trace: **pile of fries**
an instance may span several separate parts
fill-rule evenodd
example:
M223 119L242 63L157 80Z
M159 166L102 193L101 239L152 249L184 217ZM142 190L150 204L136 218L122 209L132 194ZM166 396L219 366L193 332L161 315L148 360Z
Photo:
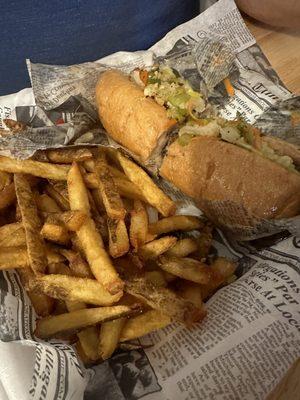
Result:
M168 325L173 321L182 322L189 326L204 319L206 312L203 302L218 288L234 279L235 264L223 258L218 258L208 264L207 260L212 240L212 226L207 222L191 216L175 215L176 205L153 181L146 172L121 153L111 149L71 148L39 152L33 160L15 160L0 155L0 270L16 269L38 316L35 335L43 339L54 337L68 340L76 346L78 353L84 362L90 363L109 358L115 350L126 342ZM198 231L198 235L188 235L189 231Z

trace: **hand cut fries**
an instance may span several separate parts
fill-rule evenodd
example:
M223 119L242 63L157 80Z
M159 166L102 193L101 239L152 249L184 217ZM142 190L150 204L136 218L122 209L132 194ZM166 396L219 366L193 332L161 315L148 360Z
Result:
M89 149L85 148L75 149L76 148L69 149L63 148L65 149L47 150L45 153L46 157L49 161L53 163L64 164L70 164L74 161L78 162L87 160L92 158L93 157L92 153Z
M79 332L78 333L77 335L81 344L82 348L84 352L90 360L95 361L99 359L100 357L98 350L99 348L99 333L97 327L93 326L92 326L85 328ZM105 321L102 325L106 323Z
M93 220L89 216L85 222L77 233L78 237L83 248L92 271L97 280L99 280L110 293L114 294L122 291L123 284L112 264L110 259L104 248L101 236L97 231ZM73 164L68 176L68 186L70 206L72 210L80 210L89 213L90 209L88 195L79 169L76 163Z
M43 238L53 242L55 242L59 244L66 245L70 242L70 238L69 234L67 230L64 226L58 224L54 224L49 222L46 222L43 226L40 232L40 233Z
M53 199L46 194L41 194L43 195L37 195L35 196L35 200L38 210L42 212L55 213L61 212L61 210L60 208L54 199Z
M30 265L30 261L26 247L19 246L17 247L10 247L0 248L0 270L29 267ZM52 250L46 247L46 256L49 263L55 263L63 261L63 257L56 253Z
M175 215L177 216L173 216L166 218L164 218L156 222L149 225L149 233L158 235L162 234L167 233L174 231L180 230L185 231L190 231L196 229L201 229L204 225L202 221L200 221L198 217L179 215Z
M167 285L167 281L164 276L163 271L153 270L154 271L149 271L145 272L145 278L149 281L155 286L160 287L166 287Z
M11 174L3 171L0 171L0 191L1 191L7 186L12 183L13 177Z
M170 236L166 236L152 241L145 244L138 250L138 254L142 260L145 260L154 259L161 255L174 246L178 238Z
M60 262L61 263L48 263L47 273L50 274L55 274L68 275L72 275L70 268L64 263Z
M85 309L79 310L64 314L48 317L38 320L35 333L39 338L49 338L54 336L59 333L77 330L81 329L85 327L122 317L128 316L135 313L136 309L135 307L121 306L114 306L110 307L104 307Z
M16 193L22 217L22 222L25 232L28 255L30 262L30 266L35 274L44 273L47 267L46 248L44 241L39 233L41 228L41 222L38 216L37 209L31 189L25 175L19 174L15 174L14 179Z
M171 318L158 310L149 310L142 314L134 317L127 320L123 329L122 330L120 338L120 342L123 342L135 339L143 336L155 330L160 329L165 327L171 323Z
M48 213L43 213L43 216L49 223L57 221L61 223L70 231L78 231L85 221L87 217L86 213L77 210L77 211L56 212Z
M198 250L198 246L195 240L191 238L183 238L185 239L178 240L171 249L169 249L166 253L167 256L181 257L185 257L190 254Z
M157 187L148 174L133 162L115 151L92 150L84 148L69 148L37 152L37 160L19 161L0 156L0 270L16 269L37 314L43 318L37 322L36 335L42 338L57 337L75 344L84 362L92 363L109 358L116 349L131 345L123 342L138 338L155 330L166 326L174 320L190 325L203 319L207 315L203 300L210 296L221 286L234 280L235 264L219 257L212 264L208 256L212 240L212 225L195 217L180 215L171 216L175 211L175 203ZM183 231L201 230L194 238L184 236ZM201 262L207 258L211 266Z
M43 293L36 293L31 291L27 289L27 294L35 311L38 316L43 317L50 315L54 308L54 299L50 297ZM18 270L18 274L24 287L27 288L30 279L32 279L33 273L29 268L22 268Z
M211 266L212 274L212 278L210 282L206 285L202 285L201 287L202 299L205 299L211 295L218 287L222 285L226 282L228 278L232 277L236 269L236 264L222 257L220 257L215 260Z
M67 211L70 209L67 190L67 186L65 182L59 181L58 182L52 181L54 182L49 182L45 189L46 193L57 203L61 210Z
M131 199L135 200L136 199L147 202L147 201L143 195L141 190L132 182L126 179L118 177L115 177L114 180L115 185L116 185L121 196ZM97 176L93 173L88 173L83 175L83 177L84 181L88 188L93 189L97 189L98 187L98 181Z
M156 287L149 282L140 278L135 278L127 281L126 280L125 291L145 303L152 308L160 311L178 321L183 322L189 325L202 319L203 317L203 311L194 306L190 301L187 301L179 297L169 289L160 287L161 288Z
M90 326L81 330L77 335L83 351L86 355L91 361L96 361L99 357L98 349L99 343L99 335L98 328L94 326ZM70 312L79 310L87 308L85 303L72 301L66 301L67 310Z
M69 170L69 166L63 165L54 164L46 163L30 160L18 160L3 156L0 156L0 171L3 171L13 173L31 174L31 175L49 179L62 180L67 180L67 174Z
M201 287L200 285L189 281L183 281L182 283L181 281L180 290L179 288L178 294L185 299L190 301L196 306L200 308L204 307L203 306Z
M132 161L127 158L120 153L117 153L118 159L126 175L132 182L138 186L148 203L158 209L159 212L164 216L168 216L174 214L176 207L175 203L160 189L159 189L145 171L138 166Z
M95 172L98 179L99 184L99 188L106 211L109 218L114 219L125 219L126 211L124 207L119 193L114 183L112 176L109 171L104 152L98 153L95 159Z
M146 242L148 229L148 215L146 210L142 202L138 200L134 200L134 208L131 212L130 232L129 237L130 235L130 242L135 250Z
M159 266L165 271L182 278L196 283L207 284L211 281L212 275L210 267L205 264L193 259L189 258L182 258L162 256L159 259Z
M111 321L106 322L102 323L100 330L99 343L99 354L102 360L109 358L113 353L117 347L119 342L121 333L125 324L127 320L126 318L119 318Z
M81 278L63 275L50 274L52 275L47 275L34 279L29 282L29 289L47 294L54 298L66 301L73 301L84 302L90 304L106 306L106 305L110 305L118 301L121 297L122 293L112 295L107 292L100 283L95 280L86 278Z
M123 219L118 220L112 219L111 220L108 216L107 221L109 237L109 251L110 255L114 258L120 257L125 254L129 251L129 240L125 223Z
M15 188L14 183L10 183L10 184L6 186L1 190L0 195L0 210L4 209L10 205L13 204L16 198Z
M0 247L25 246L26 246L26 242L25 233L23 226L20 222L15 222L17 223L13 223L5 225L0 227Z

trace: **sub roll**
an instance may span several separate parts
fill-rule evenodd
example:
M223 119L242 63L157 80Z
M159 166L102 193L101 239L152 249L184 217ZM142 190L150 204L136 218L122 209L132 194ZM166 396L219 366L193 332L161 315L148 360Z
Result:
M168 134L176 124L176 120L168 118L166 109L158 104L151 98L145 97L142 89L127 76L115 70L111 70L102 74L96 88L96 99L98 106L99 114L102 124L111 137L117 142L129 150L143 163L155 155L166 143Z
M136 156L142 164L147 165L148 160L155 154L163 154L163 159L159 166L159 174L183 192L194 199L197 204L205 213L208 201L228 201L243 207L249 215L267 219L291 217L300 214L300 175L297 169L300 163L300 149L286 142L265 136L242 120L228 121L208 113L206 105L200 93L196 92L185 80L169 68L158 68L153 71L139 71L130 77L116 70L111 70L102 74L96 88L96 96L100 120L110 136ZM176 129L176 135L168 142L169 134Z

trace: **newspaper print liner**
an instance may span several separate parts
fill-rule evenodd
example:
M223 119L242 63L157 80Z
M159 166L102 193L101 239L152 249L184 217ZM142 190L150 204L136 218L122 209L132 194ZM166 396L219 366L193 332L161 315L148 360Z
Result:
M188 359L188 366L193 369L197 363L194 373L178 381L182 375L180 370L173 376L174 380L160 381L163 387L150 399L182 398L190 393L186 390L182 393L175 393L181 383L191 382L190 391L195 388L195 382L188 379L199 375L201 384L196 384L197 388L207 387L210 391L216 388L216 382L200 377L200 373L209 371L208 376L214 379L220 372L226 384L230 382L230 389L222 384L223 396L239 397L241 385L248 391L244 398L249 400L254 397L265 398L287 370L291 364L299 355L299 334L278 313L274 313L274 301L281 305L287 301L278 297L285 285L294 283L292 279L294 271L299 274L299 239L291 237L274 246L274 240L267 238L258 240L256 245L268 242L267 249L257 252L251 246L249 242L237 243L227 240L220 231L214 246L219 255L234 259L239 262L238 277L248 272L262 290L275 295L276 299L268 301L252 288L243 287L241 291L249 293L251 303L245 310L250 318L255 305L262 304L268 313L263 318L248 324L242 332L238 331L235 337L226 338L221 344L229 345L228 352L222 347L221 357L222 371L202 357L192 361L192 354ZM178 32L170 32L167 39L154 46L157 54L165 53L164 48L172 48L179 35L185 45L191 38L195 39L213 31L222 31L229 36L229 41L237 54L238 61L244 72L247 68L260 75L260 79L248 80L226 109L230 118L237 109L252 122L278 100L290 97L289 92L283 88L279 79L256 44L249 47L255 41L247 31L233 2L229 0L220 0L216 5L197 18L197 23L189 21L186 28L177 27ZM84 370L84 380L76 365L76 355L71 354L72 348L61 343L37 343L40 349L36 354L34 373L30 390L30 398L38 400L42 398L47 400L82 399L85 386L90 375L90 370ZM107 396L111 399L125 399L126 395L108 392L115 382L102 372L107 369L107 363L103 363L95 368L95 372L88 384L88 390L83 397L87 400L92 400ZM160 364L152 357L156 349L164 348L161 339L166 338L173 351L169 356L181 355L176 345L182 341L183 333L171 325L167 331L155 332L149 339L153 346L145 352L157 375L161 377ZM236 296L234 282L228 289L228 294L232 289L234 306L230 311L229 316L224 318L223 310L228 309L228 300L222 298L218 306L218 300L227 290L219 291L213 298L210 304L212 318L214 314L214 304L223 313L218 318L216 328L220 328L220 321L226 321L233 316L234 327L240 320L239 309L243 304L243 297ZM237 345L255 325L261 330L261 325L271 321L275 323L252 338L257 350L262 349L263 353L261 358L252 350L253 359L248 360ZM204 352L215 359L220 349L212 339L217 337L214 326L201 327L198 337L202 338L208 351ZM25 369L17 369L17 376L15 366L10 375L10 384L4 394L4 398L10 398L19 381L23 385L20 392L23 399L27 387L24 380ZM44 126L33 115L37 108L27 107L34 103L28 100L25 107L19 107L17 120L26 121L31 120L30 127ZM4 274L0 274L0 291L9 292L12 296L3 295L7 301L14 296L19 297L19 290L11 280L4 279ZM67 112L54 110L47 115L51 121L48 125L70 121L72 115ZM23 332L25 324L21 308L18 314L12 308L12 320L18 317L18 329ZM34 344L30 340L10 342L8 346L23 347ZM284 338L284 342L274 342L271 333L277 335L274 324L277 323L279 336ZM217 393L206 393L198 395L192 392L190 398L210 398ZM13 116L15 104L22 94L18 93L9 105ZM238 370L234 370L223 361L227 359L235 360ZM0 106L0 127L2 114L7 117L7 108L3 102ZM299 311L286 304L284 314L294 311L296 319ZM191 333L191 340L198 348L197 336L198 329ZM275 284L266 286L265 278L278 283L280 287L274 290ZM0 368L0 376L6 380L8 370ZM143 339L143 347L149 341L148 337ZM16 335L13 327L12 334L12 341ZM178 368L173 359L172 368ZM282 292L285 296L292 292L287 286L289 293ZM244 360L246 364L239 364L239 360ZM205 331L211 335L206 339ZM10 354L14 356L17 352L13 350ZM9 360L5 358L5 369ZM93 381L100 382L93 387ZM294 273L294 281L299 284ZM183 344L179 350L185 350ZM28 361L28 370L32 366ZM267 267L270 272L265 274ZM179 198L184 199L182 193Z
M118 144L107 136L99 121L95 107L94 88L100 73L112 66L98 63L85 63L80 65L67 67L36 64L28 62L29 70L37 105L32 118L24 120L24 109L17 112L20 116L19 120L28 124L34 123L41 126L29 127L23 131L10 135L5 133L0 136L0 148L5 150L2 154L24 159L33 155L36 150L82 144L110 146L120 148ZM154 55L147 52L129 57L129 61L113 66L128 72L138 65L154 62L164 63L175 68L197 89L201 88L206 94L213 93L212 98L208 100L221 112L231 100L225 95L222 80L231 73L233 84L239 86L243 74L239 75L233 52L227 47L214 40L206 38L195 44L177 43L166 56L155 59ZM247 212L242 205L226 201L206 201L207 215L217 226L221 227L240 240L250 240L274 234L286 229L295 234L300 234L299 218L291 218L287 220L275 220L271 221L259 219ZM256 123L262 130L269 132L271 119L275 112L277 116L275 120L278 126L278 119L281 123L289 124L288 136L290 140L299 136L299 127L293 121L299 105L299 98L291 98L277 104L258 119ZM171 185L163 185L175 200L180 200L186 206L192 201L175 190L170 191ZM155 173L158 169L163 153L161 157L151 160L146 166L149 172ZM134 155L123 148L124 152ZM209 64L210 59L216 60ZM64 123L57 124L57 120ZM159 178L157 183L162 184ZM56 121L52 120L56 115Z

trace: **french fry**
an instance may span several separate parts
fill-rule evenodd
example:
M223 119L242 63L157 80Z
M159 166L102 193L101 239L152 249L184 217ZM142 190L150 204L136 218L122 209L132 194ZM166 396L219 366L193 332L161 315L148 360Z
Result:
M52 313L55 315L58 315L66 313L69 310L67 310L65 302L61 300L54 300L54 309ZM69 335L66 334L64 337L64 339L66 338L66 340L72 340L71 337L73 335L70 335L70 337L65 337Z
M91 192L92 197L96 208L97 208L98 212L104 212L105 210L105 209L101 195L100 191L97 189L92 189Z
M30 262L27 251L26 247L15 247L11 246L13 247L8 247L0 248L0 270L29 267L30 266ZM65 259L57 253L47 248L46 251L47 255L47 259L49 263L55 263L60 262Z
M195 240L191 238L183 238L185 239L178 240L173 247L166 252L166 255L169 256L181 257L185 257L191 253L195 252L198 248L197 244Z
M103 322L131 315L137 311L135 309L127 306L114 306L110 307L102 307L78 310L73 312L44 318L37 321L35 335L43 339L53 337L59 333L77 330Z
M45 317L51 314L53 310L54 306L54 299L42 293L37 293L26 290L28 296L37 315L41 317ZM28 281L34 277L33 272L28 268L18 269L18 275L20 276L21 282L25 288L28 286Z
M45 222L40 232L40 233L43 238L56 243L63 245L67 245L70 241L70 237L67 229L63 226L58 224L54 224L49 222Z
M10 131L10 133L18 133L23 131L26 130L27 127L26 124L20 121L16 121L12 119L4 118L3 121L7 127Z
M119 277L109 257L104 248L101 236L96 229L94 221L89 216L85 222L77 233L79 240L84 251L92 272L97 280L102 283L105 288L112 294L122 292L123 287L123 283ZM73 163L68 176L68 186L70 206L72 210L80 210L88 214L90 210L89 200L88 199L87 190L84 185L80 171L76 163Z
M2 210L14 203L16 196L14 183L13 182L3 188L0 193L0 210Z
M86 354L83 349L81 344L79 340L77 343L76 341L75 347L77 354L79 358L83 363L86 366L88 366L92 364L93 362Z
M199 238L197 239L198 247L198 253L199 257L204 258L208 256L211 246L213 238L212 232L214 227L210 224L206 224L202 230L201 229L201 234Z
M166 218L164 218L156 222L149 225L149 233L158 235L171 232L180 230L183 231L190 231L196 229L201 229L204 224L199 218L191 216L179 215L175 215L177 216L173 216Z
M153 284L154 286L159 287L165 287L167 286L167 282L162 271L156 270L152 270L154 271L146 271L145 274L145 278Z
M13 178L12 174L2 171L0 171L0 191L1 191L7 186L12 183Z
M104 152L98 152L95 158L95 173L98 178L98 182L99 188L101 195L108 217L112 219L124 219L126 214L126 209L125 209L122 201L109 170L105 156Z
M26 246L26 242L25 233L22 223L18 222L9 224L0 227L0 247L22 246Z
M169 316L164 314L158 310L149 310L142 314L131 318L126 321L125 325L122 330L120 338L120 342L128 341L139 338L154 331L165 327L172 322Z
M181 280L179 289L177 292L180 296L187 300L191 301L196 307L202 308L204 307L201 295L201 287L200 285L193 282L186 281L182 281Z
M114 320L102 323L100 328L99 343L99 354L101 359L105 360L109 358L113 353L117 347L120 337L122 331L125 324L127 320L126 318L120 318Z
M46 150L45 153L48 160L53 163L64 164L71 164L73 161L80 162L87 160L92 158L93 156L92 152L88 149L84 148L77 149L75 148L67 149L69 148L65 148L61 149L51 150Z
M118 177L114 177L114 182L115 184L118 189L120 195L127 198L135 200L136 199L147 202L141 191L135 184L128 180L123 178ZM84 181L88 188L93 189L97 189L98 187L98 181L96 176L95 173L88 173L83 175L83 177Z
M145 261L150 259L154 259L164 253L168 250L173 247L177 240L177 238L175 237L170 236L166 236L164 237L163 237L147 243L140 247L138 251L138 254L141 259Z
M52 223L58 222L63 224L69 231L78 231L86 219L87 215L84 212L76 210L78 211L69 211L53 213L47 213L45 212L41 215L45 218L47 222Z
M164 278L168 284L169 283L172 282L178 279L178 277L177 276L172 274L165 271L162 271Z
M148 225L148 215L146 210L143 204L140 200L134 200L134 209L130 213L131 217L130 224L130 232L129 230L130 242L135 250L146 242L147 237Z
M129 251L129 240L125 223L123 219L118 220L109 218L107 218L107 222L109 237L109 254L114 258L121 257Z
M147 201L141 190L132 182L126 179L124 179L119 177L115 177L114 179L115 185L116 185L121 196L129 199L136 200L140 200L146 202L148 202Z
M81 302L68 300L65 302L68 312L72 312L78 310L80 310L88 307L86 305L84 302Z
M126 157L119 153L118 152L117 156L120 163L124 171L126 176L138 187L149 204L155 207L162 215L166 217L175 213L176 207L175 203L155 184L145 171L133 162Z
M99 333L97 327L93 326L85 328L79 332L77 334L79 340L82 348L84 352L90 360L95 361L99 358L98 348L99 346ZM67 301L66 304L69 313L71 312L87 308L85 303L81 302Z
M46 163L30 160L18 160L3 156L0 156L0 171L3 171L11 173L31 174L31 175L40 177L48 179L61 180L66 180L69 169L69 166L63 165Z
M61 210L60 208L53 198L50 197L46 194L43 194L35 196L35 200L37 207L39 211L44 212L54 213L61 212Z
M78 277L85 278L93 278L93 274L92 274L89 266L86 262L78 252L74 252L73 250L61 249L60 251L63 256L67 259L69 263L69 267L73 275Z
M21 222L22 218L20 209L18 205L19 204L16 204L16 208L15 217L16 222Z
M99 359L100 358L98 350L99 346L99 333L97 327L93 326L90 326L77 333L77 335L81 344L82 348L87 356L90 360L95 361Z
M102 238L104 243L108 243L108 235L107 220L107 216L104 208L98 208L94 199L95 198L89 190L88 192L92 219L94 220L94 222L97 230ZM99 191L97 191L98 193L99 195Z
M37 315L41 317L46 317L51 314L52 311L54 306L54 299L42 293L37 293L29 291L28 290L27 294Z
M127 180L129 182L125 174L121 171L115 167L107 164L107 166L111 175L115 178L119 178ZM94 172L95 170L95 165L94 160L87 160L86 162L85 160L83 164L86 171L90 172Z
M58 204L61 210L67 211L70 209L68 197L67 188L66 182L60 181L52 181L46 186L45 190L48 195Z
M72 274L70 268L65 264L61 262L59 263L48 263L47 273L50 274L57 274L66 275L70 275Z
M18 202L21 212L22 218L22 222L25 232L28 256L32 270L35 274L44 273L46 270L47 266L46 247L43 239L39 233L41 228L41 222L38 215L37 209L31 189L25 175L19 174L15 174L14 177L15 188Z
M236 269L236 264L228 259L222 257L218 257L212 264L210 268L211 268L212 272L212 277L211 281L207 284L201 286L201 291L202 299L206 300L205 299L214 293L217 288L226 283L227 279L231 277L234 273Z
M197 283L203 284L207 284L211 281L212 275L211 268L205 264L199 261L189 258L181 258L173 257L161 256L158 261L158 265L165 271L184 279Z
M152 308L160 311L169 316L173 319L188 324L198 321L202 318L202 310L194 306L194 304L181 298L169 289L161 287L156 287L150 282L142 278L132 278L130 279L126 279L125 290L128 293L137 298Z
M100 283L95 280L86 278L81 278L65 275L49 274L51 275L45 275L30 281L29 286L30 290L33 290L44 293L52 297L60 300L84 302L90 304L105 306L110 305L116 302L120 299L122 294L110 295L103 287Z

